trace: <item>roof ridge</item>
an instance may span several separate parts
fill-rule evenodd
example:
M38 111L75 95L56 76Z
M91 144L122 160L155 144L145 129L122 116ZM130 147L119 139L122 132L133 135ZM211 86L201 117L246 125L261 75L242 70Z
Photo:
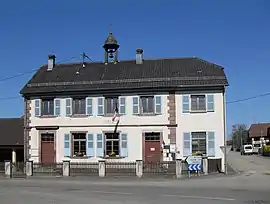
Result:
M162 60L174 60L172 59L178 60L176 59L180 60L191 59L198 58L194 56L190 57L174 57L158 58L146 58L142 59L145 61ZM83 64L83 63L83 62L71 62L69 63L56 63L55 66L59 65L64 66L69 66ZM136 58L132 59L119 60L118 63L125 62L136 62ZM85 63L88 64L106 64L102 61L98 61L92 62L87 61L89 62L84 62ZM47 64L44 64L40 67L42 68L47 67ZM199 57L198 59L200 59ZM207 62L206 60L205 62Z

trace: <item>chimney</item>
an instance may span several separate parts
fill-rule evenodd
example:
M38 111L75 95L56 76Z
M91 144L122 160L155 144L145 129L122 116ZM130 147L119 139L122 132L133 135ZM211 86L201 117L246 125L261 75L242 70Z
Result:
M139 49L136 49L136 64L143 64L143 50L141 48L137 48Z
M48 58L48 66L47 71L51 71L55 66L55 62L56 56L54 55L49 55Z

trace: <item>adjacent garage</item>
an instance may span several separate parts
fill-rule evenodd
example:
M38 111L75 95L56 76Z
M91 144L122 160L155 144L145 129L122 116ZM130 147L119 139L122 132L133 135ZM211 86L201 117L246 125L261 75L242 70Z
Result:
M8 160L13 162L13 163L17 162L24 161L24 122L23 118L0 118L0 127L1 131L0 136L0 163L4 163L3 162Z

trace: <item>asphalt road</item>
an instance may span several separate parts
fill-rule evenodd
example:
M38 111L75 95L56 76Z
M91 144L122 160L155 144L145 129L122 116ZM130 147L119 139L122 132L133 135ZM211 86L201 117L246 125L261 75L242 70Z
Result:
M265 157L258 155L240 155L240 152L230 151L228 151L228 161L229 165L240 172L242 172L246 174L252 174L257 175L266 174L270 174L270 157Z
M183 203L188 204L221 204L230 203L234 204L249 203L270 203L270 187L269 182L270 176L264 176L258 179L253 177L244 176L222 177L200 179L184 180L170 180L166 179L160 180L103 180L55 179L8 180L0 179L0 195L1 203L23 204L21 203L33 204L97 204L117 204L121 203L130 204L179 204Z

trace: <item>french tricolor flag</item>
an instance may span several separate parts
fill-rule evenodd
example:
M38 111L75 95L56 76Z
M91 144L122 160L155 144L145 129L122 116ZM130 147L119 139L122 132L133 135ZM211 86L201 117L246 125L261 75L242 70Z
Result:
M114 111L114 115L112 119L112 122L119 122L120 118L120 117L117 105L116 106Z

